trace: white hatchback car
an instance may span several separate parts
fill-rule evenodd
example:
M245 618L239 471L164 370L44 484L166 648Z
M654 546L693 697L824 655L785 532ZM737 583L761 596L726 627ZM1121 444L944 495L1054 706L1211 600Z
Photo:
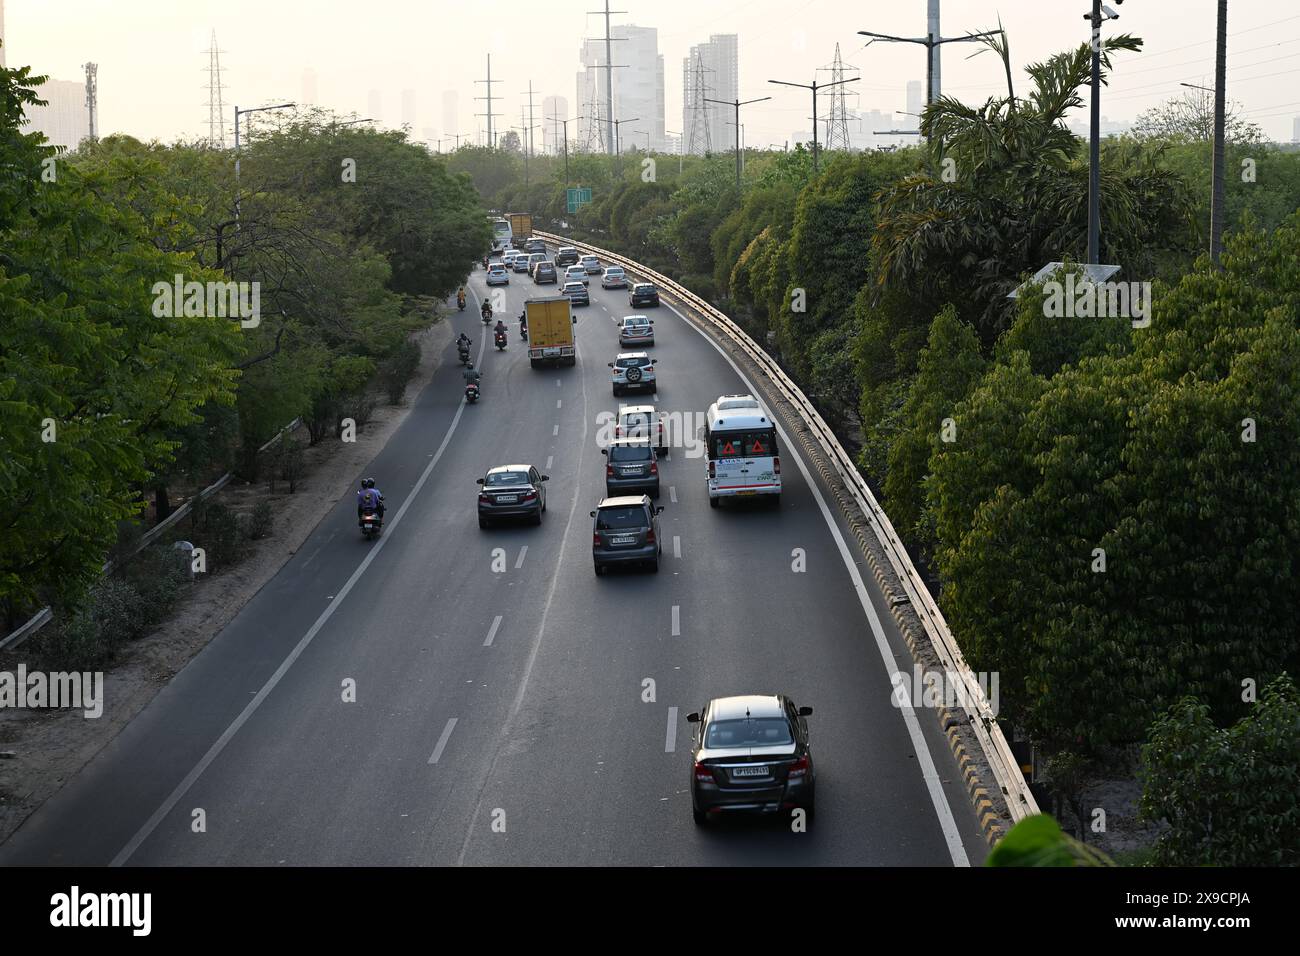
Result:
M643 315L624 316L621 322L619 330L619 342L620 346L654 345L654 333L652 320Z
M615 361L607 364L612 370L612 393L617 397L630 390L639 391L644 390L657 394L657 384L654 366L658 363L644 352L618 353Z
M666 450L666 445L662 420L654 405L619 405L614 438L648 438L655 449L660 453Z

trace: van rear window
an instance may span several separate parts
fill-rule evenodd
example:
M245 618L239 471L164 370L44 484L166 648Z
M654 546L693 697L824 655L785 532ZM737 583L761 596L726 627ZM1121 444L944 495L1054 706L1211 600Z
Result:
M748 457L771 457L777 455L775 429L761 429L751 431L715 432L711 434L709 450L712 458L717 459Z

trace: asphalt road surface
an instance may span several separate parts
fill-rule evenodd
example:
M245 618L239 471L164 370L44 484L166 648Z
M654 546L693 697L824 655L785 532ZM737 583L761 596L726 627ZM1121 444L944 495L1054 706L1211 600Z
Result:
M676 448L661 461L664 556L660 573L592 573L589 513L604 493L597 416L635 398L612 398L606 364L619 350L614 319L630 312L626 291L592 288L592 306L577 309L578 367L533 370L514 319L536 287L517 273L506 290L510 348L498 353L476 313L484 273L478 269L467 309L450 320L472 337L484 381L481 402L466 406L454 348L391 441L366 469L386 495L389 521L379 540L360 538L351 494L333 508L282 570L107 748L0 847L0 864L124 865L746 865L960 865L982 863L986 847L933 713L895 708L886 661L910 676L912 661L849 533L788 440L783 455L785 490L779 507L708 507L704 461ZM818 776L816 821L795 833L787 820L729 820L701 829L690 820L688 714L716 695L783 692L816 711L809 721ZM667 306L645 311L656 319L659 394L646 399L664 410L701 414L719 394L750 390L721 351ZM493 464L529 462L551 476L544 524L478 529L475 479ZM797 548L805 555L806 572L794 571Z

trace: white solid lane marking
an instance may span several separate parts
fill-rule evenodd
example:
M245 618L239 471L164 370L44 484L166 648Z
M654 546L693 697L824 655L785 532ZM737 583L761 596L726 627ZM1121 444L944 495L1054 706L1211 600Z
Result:
M677 502L677 494L675 486L670 486L669 490L670 494L670 502L676 504Z
M439 760L455 726L458 722L458 718L451 718L448 721L437 743L433 752L428 761L429 765L436 764Z
M674 557L680 559L681 557L681 541L680 536L673 536L673 547Z
M483 645L485 647L491 646L502 620L502 615L497 615L494 619Z
M467 405L463 401L459 404L441 443L408 496L389 523L389 532L379 537L340 591L336 594L312 626L262 687L161 805L109 864L113 867L122 866L154 831L222 752L242 726L247 722L317 635L392 537L395 529L418 496L449 444Z
M816 501L840 553L872 631L886 673L892 687L910 678L899 671L875 608L847 544L805 462L801 453L796 450L793 457ZM953 863L958 866L970 866L951 807L943 790L935 763L912 706L898 707L904 721ZM759 394L731 357L708 334L670 305L669 310L678 315L723 357L752 394ZM777 424L778 438L786 448L795 449L784 429Z
M521 547L521 550L515 564L515 569L520 569L525 558L528 549L527 545Z
M680 605L673 605L671 611L671 623L672 636L680 636Z
M666 730L665 749L666 754L675 752L675 741L677 728L678 710L676 706L668 707L667 732Z

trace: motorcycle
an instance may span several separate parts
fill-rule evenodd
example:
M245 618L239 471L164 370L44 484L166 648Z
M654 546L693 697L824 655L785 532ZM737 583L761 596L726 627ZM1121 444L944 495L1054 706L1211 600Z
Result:
M381 532L382 524L382 519L375 510L367 510L363 512L360 524L363 535L366 540L370 540Z
M465 307L465 298L458 298L458 311L464 311Z
M507 334L503 331L496 331L494 338L494 343L498 350L505 350L507 343Z
M470 354L468 346L458 347L458 355L460 363L464 365L468 363L470 358Z
M479 387L477 383L471 382L466 385L465 392L465 397L468 403L475 403L479 397Z

